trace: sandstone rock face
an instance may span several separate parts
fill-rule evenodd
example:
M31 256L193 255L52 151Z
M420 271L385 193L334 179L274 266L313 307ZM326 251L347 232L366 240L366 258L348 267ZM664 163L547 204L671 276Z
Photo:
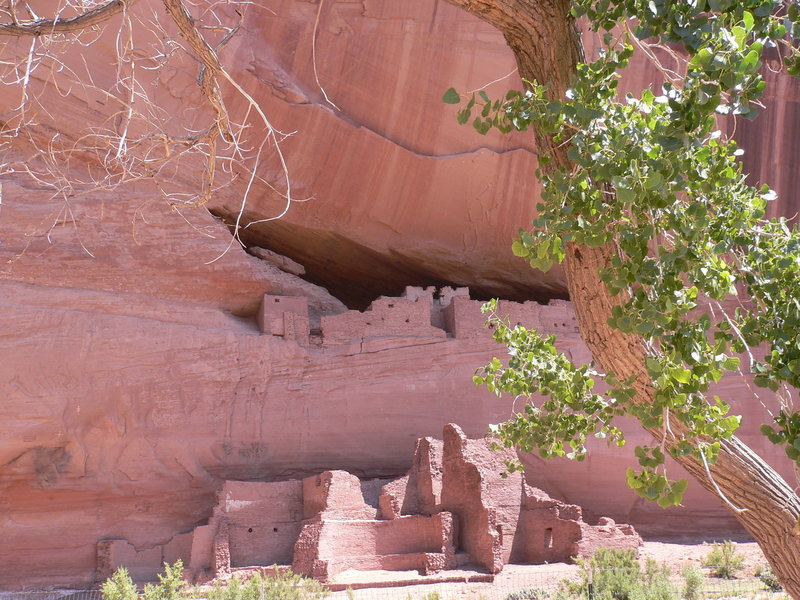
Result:
M317 33L317 70L322 84L339 109L327 105L315 80L311 58L317 2L285 0L266 10L249 9L241 30L221 51L222 59L242 88L259 100L278 130L296 133L283 142L296 201L284 218L240 231L244 243L275 251L301 264L310 279L325 286L351 306L362 308L380 294L398 295L407 284L469 283L476 292L519 298L564 296L560 274L538 275L508 252L509 240L532 219L536 189L530 178L537 164L529 136L482 136L456 124L452 108L440 102L442 93L450 85L472 90L514 70L513 60L500 35L475 18L443 2L375 0L358 3L325 2ZM92 79L98 89L76 87L65 99L35 77L31 94L57 98L58 110L40 114L31 135L45 147L54 130L70 140L79 140L86 124L115 118L118 101L101 102L105 90L114 90L118 70L111 61L92 64L88 74L80 53L63 57L66 65ZM159 90L154 96L165 113L177 116L169 122L169 131L207 126L209 113L196 84L196 62L185 56L168 73L141 69L137 77L142 88ZM147 178L137 184L142 197L125 187L115 204L130 202L139 226L156 221L154 207L171 203L182 210L182 195L198 191L203 163L186 161L165 173L167 201ZM272 156L250 190L241 225L282 213L286 201L269 186L281 186L279 171ZM240 210L247 181L245 166L236 165L240 173L218 189L205 208L233 223ZM82 231L86 216L106 215L98 196L75 193L69 204ZM57 199L26 230L45 243L48 230L64 208L64 199ZM91 50L94 56L115 56L117 18ZM233 116L247 112L241 95L229 85L221 88ZM28 204L26 190L5 189L4 204ZM35 152L21 143L13 149L15 157L33 165ZM17 91L6 88L0 91L0 106L17 106ZM142 0L134 10L161 14L158 0ZM498 94L520 82L513 74L494 88ZM5 50L19 53L15 58L24 63L29 48L20 43ZM256 130L249 144L259 144L262 132ZM75 236L68 213L65 230ZM78 165L81 176L92 166Z
M410 289L405 298L379 300L366 315L387 324L386 332L366 320L354 327L351 313L324 317L318 333L282 330L261 334L254 320L243 320L204 304L95 291L78 291L6 282L2 299L3 332L13 341L13 360L3 364L3 421L8 424L0 444L3 507L0 585L6 588L88 584L94 580L98 540L125 540L108 551L128 556L159 546L165 548L210 517L221 479L276 481L319 470L342 469L368 477L394 476L407 469L415 440L458 418L469 436L481 436L488 424L506 417L513 401L499 400L470 383L472 371L499 351L482 325L478 302L451 290L436 299L431 290ZM571 503L587 505L589 515L604 514L651 532L725 531L736 530L733 520L710 495L691 485L683 509L663 510L641 502L624 485L624 472L632 456L594 444L588 461L572 466L529 459L529 475L537 486ZM579 361L590 358L575 329L568 302L550 304L500 302L500 312L559 334L563 350ZM408 479L417 481L414 502L425 510L447 501L436 477L412 472ZM747 416L744 437L775 458L777 450L758 440L759 407L751 402L734 406ZM395 329L396 315L411 320L412 310L427 310L431 320L445 323L434 336L430 326L412 326L401 338ZM227 545L214 545L213 565L238 560ZM742 382L731 378L720 392L727 398L741 395ZM629 446L647 441L646 435L629 426ZM436 464L436 451L413 464ZM324 338L329 327L339 341L327 344ZM394 510L402 515L405 499Z
M453 107L441 103L442 92L451 86L468 92L500 78L487 89L493 96L520 85L512 56L501 35L477 19L445 2L431 0L340 2L281 1L264 10L250 10L240 30L221 52L222 60L243 89L258 99L279 130L293 133L283 144L296 201L283 218L261 223L240 231L243 242L291 258L309 279L324 286L351 307L363 308L379 294L398 295L407 284L468 284L476 295L522 299L565 297L565 287L559 271L535 273L508 251L509 240L533 218L538 188L532 177L537 164L531 135L481 135L456 123ZM48 262L62 258L49 241L62 245L71 237L77 251L103 252L96 235L101 227L116 251L127 246L133 232L135 248L146 222L159 231L159 251L172 251L165 238L177 228L195 232L200 263L215 258L214 252L203 253L205 220L180 202L181 195L197 190L201 163L181 164L168 174L169 200L146 178L111 195L72 193L67 203L28 178L4 189L4 216L20 233L4 241L9 256L48 249ZM794 216L797 208L791 146L796 118L797 82L767 74L772 81L764 117L755 123L725 123L746 146L745 161L754 181L772 181L783 198L773 206L773 213ZM97 88L75 86L63 99L44 79L33 77L32 90L49 112L39 110L31 137L47 142L57 130L61 139L78 140L87 124L115 118L117 107L111 100L101 101L105 90L114 89L118 72L112 61L84 66L81 52L65 55L64 64L92 78ZM186 57L167 73L142 68L138 76L141 87L159 90L154 96L165 113L175 115L169 126L200 127L208 122L208 111L196 86L193 60ZM283 212L285 199L269 186L278 185L279 169L271 161L250 189L239 225L275 217ZM242 172L218 189L206 207L231 225L238 218L248 180L244 166ZM636 60L621 88L635 91L660 81L658 70L643 59ZM92 48L93 56L113 56L118 18ZM223 94L234 116L242 113L244 100L231 86L223 85ZM33 150L19 139L8 152L10 157L33 164ZM0 106L17 106L18 91L7 85L0 92ZM134 9L142 14L161 11L158 0L144 0ZM90 155L70 163L77 177L92 167ZM22 63L29 48L23 43L4 49ZM64 273L53 276L43 266L44 281L68 280ZM596 51L590 34L585 34L588 55ZM317 79L336 106L326 102ZM15 268L15 278L31 275Z
M533 217L535 155L528 137L484 137L458 125L440 98L445 88L472 89L513 71L513 60L501 37L474 18L434 0L327 2L319 23L317 63L320 79L339 110L327 106L314 80L310 57L317 3L285 0L254 12L221 54L234 77L260 100L281 130L299 132L283 143L298 200L284 219L245 229L241 239L294 260L267 262L245 253L217 218L164 197L148 178L116 190L54 189L18 173L3 178L0 211L0 327L3 353L0 365L0 540L0 589L91 585L97 568L119 556L170 559L211 515L223 480L276 482L336 468L371 477L397 476L407 471L416 438L438 435L445 423L457 421L471 438L508 415L512 404L471 385L473 370L500 351L482 330L476 303L452 290L428 302L423 292L402 298L403 314L383 300L370 313L347 313L380 295L397 296L406 284L470 283L476 293L518 298L563 296L564 286L557 271L544 277L510 255L509 239ZM585 464L524 458L532 480L553 497L583 506L589 521L602 514L651 534L739 531L716 499L691 484L683 508L664 511L637 498L623 483L632 455L595 443ZM771 96L764 120L738 126L755 174L775 170L783 213L796 212L790 147L770 146L794 125L796 92L789 83ZM46 91L33 138L72 144L90 124L115 122L119 106L94 89L75 86L65 97L44 86L49 77L35 73L30 92ZM753 448L790 476L788 461L757 431L774 399L763 394L754 403L750 374L722 381L717 392L745 417L742 435ZM186 56L175 72L140 71L142 87L156 83L164 111L192 124L205 118L196 84L196 63ZM578 360L590 359L576 332L568 303L505 305L515 319L559 334L563 349ZM99 91L115 90L116 66L107 61L116 40L113 30L88 52L66 56L65 65L81 71L84 57ZM255 180L244 221L278 215L284 203L262 180ZM265 295L308 298L307 315L282 311L265 327L255 323ZM238 213L247 177L241 176L219 191L207 208L227 220ZM201 171L197 164L170 173L171 193L197 189ZM434 506L442 494L435 477L416 485L420 507ZM62 168L81 178L96 165L93 157L80 155ZM0 161L28 161L34 150L17 139ZM23 64L30 45L20 42L4 48L4 59ZM231 564L226 548L205 537L214 565ZM0 85L0 107L17 106L18 90ZM156 0L141 0L134 9L144 14L161 10ZM648 439L628 423L629 448ZM519 84L513 76L489 89L494 94ZM234 110L241 109L241 98L225 87L226 99ZM651 81L654 70L641 63L635 76ZM328 285L335 294L298 277L301 266L307 279ZM99 555L96 544L110 540Z

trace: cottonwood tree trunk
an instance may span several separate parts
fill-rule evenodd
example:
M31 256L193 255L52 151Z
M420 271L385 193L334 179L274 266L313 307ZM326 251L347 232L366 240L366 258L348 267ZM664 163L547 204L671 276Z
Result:
M677 461L707 489L722 499L758 543L787 592L796 600L800 600L800 500L793 490L777 473L746 445L736 437L723 442L716 464L707 467L695 457L682 456ZM550 84L553 95L562 98L579 61L583 59L580 35L569 16L569 0L447 0L499 28L515 55L522 79ZM650 353L641 338L612 329L607 323L612 307L625 299L621 296L612 297L599 277L598 269L607 266L617 249L610 244L599 248L572 245L568 247L564 265L570 295L576 311L582 337L596 359L606 370L613 371L622 379L636 374L637 403L652 403L653 391L643 358ZM571 166L564 146L556 146L548 136L536 135L539 151L549 153L554 160L547 168ZM673 438L659 429L650 430L657 440L669 446ZM680 424L673 421L670 425L673 432L680 434Z

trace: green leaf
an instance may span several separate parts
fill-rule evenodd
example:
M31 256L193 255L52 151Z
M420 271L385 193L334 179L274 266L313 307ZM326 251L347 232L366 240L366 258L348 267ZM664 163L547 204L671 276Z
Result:
M727 357L723 362L722 366L726 370L731 371L735 370L739 367L740 361L739 357Z
M636 195L634 191L630 189L626 188L617 188L616 191L617 197L623 204L628 205L633 203L636 199Z
M443 94L442 101L447 104L459 104L461 101L460 95L458 93L455 89L451 87Z
M492 126L491 122L488 120L483 120L478 116L473 122L473 126L476 131L482 135L486 135Z
M712 52L707 48L702 48L691 60L689 64L692 67L701 69L705 69L711 62L713 58Z
M755 72L758 67L759 59L759 53L755 50L750 50L744 57L738 67L737 71L744 73L751 73Z
M628 467L626 473L626 479L628 486L632 489L636 490L643 487L644 483L638 478L635 472L632 468Z
M742 19L744 27L747 31L752 31L754 24L754 19L753 14L746 10L743 13Z
M645 182L645 189L651 190L660 187L663 183L664 179L660 172L656 171L651 171L648 176Z
M670 494L666 494L668 495L661 496L656 500L657 504L662 508L667 508L671 506L679 503L679 499L676 503L674 496Z
M689 383L691 379L692 371L678 367L671 370L670 375L672 378L680 383L687 384Z
M529 258L530 253L527 247L519 240L514 240L512 244L512 251L515 256L525 258Z
M648 372L652 375L659 375L662 371L662 367L660 363L657 359L650 357L646 357L645 361Z
M732 34L737 44L740 49L744 47L745 41L747 35L747 31L742 27L732 27Z

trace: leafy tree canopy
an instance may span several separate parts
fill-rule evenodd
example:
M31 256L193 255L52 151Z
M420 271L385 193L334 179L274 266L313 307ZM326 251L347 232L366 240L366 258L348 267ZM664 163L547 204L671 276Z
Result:
M753 371L756 385L781 393L782 408L762 431L800 466L800 414L792 410L788 388L800 385L800 232L784 219L765 219L766 205L777 196L769 187L750 187L738 158L742 151L716 128L720 114L755 118L765 82L760 73L763 50L777 48L790 75L800 75L800 2L703 0L677 2L666 0L579 0L572 3L572 16L586 18L603 41L598 60L582 63L565 97L553 97L546 83L528 82L525 91L510 91L503 99L493 100L484 92L464 98L451 88L443 101L460 105L458 121L471 122L478 132L537 129L568 148L569 165L549 164L550 156L540 156L541 199L532 231L522 231L511 249L543 272L564 259L567 245L615 246L616 254L600 275L611 294L622 299L607 322L617 330L641 336L651 351L644 362L654 391L652 403L639 402L632 381L591 365L575 366L556 349L554 337L502 321L493 302L485 307L495 325L494 338L508 347L508 361L493 360L473 379L494 392L545 398L538 406L532 404L495 429L503 445L582 461L589 435L623 446L624 435L614 424L616 417L631 416L676 438L671 444L635 448L640 470L628 470L627 482L637 493L666 507L680 503L687 482L666 477L665 456L695 455L706 465L715 463L721 440L730 438L741 423L722 399L707 392L727 372ZM620 97L616 83L636 49L648 54L664 73L663 87ZM682 74L666 68L657 60L658 51L686 58ZM595 392L595 381L605 382L605 391Z

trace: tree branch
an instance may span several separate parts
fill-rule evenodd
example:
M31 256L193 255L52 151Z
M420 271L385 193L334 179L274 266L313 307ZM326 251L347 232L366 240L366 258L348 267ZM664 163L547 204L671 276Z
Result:
M200 85L203 92L211 104L217 116L219 131L225 141L231 141L230 128L228 114L218 88L216 77L224 71L215 51L198 32L193 18L180 0L163 0L165 8L177 26L181 35L187 42L204 67L201 77Z
M19 36L35 36L50 35L58 33L70 33L79 32L105 21L114 15L133 5L138 0L108 0L108 1L74 17L64 19L59 17L54 19L42 18L30 21L20 21L12 23L0 23L0 35Z

